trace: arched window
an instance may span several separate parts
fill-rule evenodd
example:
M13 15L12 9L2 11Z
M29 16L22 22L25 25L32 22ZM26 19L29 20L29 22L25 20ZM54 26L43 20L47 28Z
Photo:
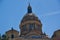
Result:
M11 36L12 40L14 37L13 33Z
M35 25L33 24L29 24L29 31L34 30L35 29Z

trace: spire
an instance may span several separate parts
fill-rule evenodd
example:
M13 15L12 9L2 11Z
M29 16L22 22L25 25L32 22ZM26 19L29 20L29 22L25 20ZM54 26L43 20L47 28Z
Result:
M29 2L28 9L28 13L32 13L32 9Z

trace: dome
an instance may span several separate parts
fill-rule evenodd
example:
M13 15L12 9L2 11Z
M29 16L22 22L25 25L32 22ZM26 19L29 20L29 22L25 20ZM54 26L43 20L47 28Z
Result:
M36 21L40 22L40 21L36 15L32 13L27 13L23 18L21 22L22 24L22 22L31 21Z
M11 38L11 39L15 38L19 36L19 32L16 30L12 28L10 29L12 30L7 31L6 34L7 38Z
M25 15L24 16L21 22L22 23L28 21L37 21L41 23L37 16L32 12L32 8L29 3L27 10L27 14Z
M19 26L21 31L21 35L25 35L32 31L36 31L38 35L39 33L39 35L42 34L42 23L41 22L36 15L32 12L32 7L31 9L30 3L28 7L27 10L28 8L26 15L23 16L25 17L23 17Z

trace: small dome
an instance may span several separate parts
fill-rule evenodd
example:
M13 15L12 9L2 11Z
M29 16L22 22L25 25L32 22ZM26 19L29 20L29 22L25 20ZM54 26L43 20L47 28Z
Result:
M60 29L58 30L56 30L53 35L52 38L55 37L60 37Z
M57 30L54 32L55 34L60 33L60 29L58 30Z
M19 33L18 31L12 28L10 28L12 29L8 31L5 33L10 33L14 32Z
M7 31L6 34L7 38L11 38L11 39L15 38L19 36L19 33L16 29L15 31L12 27L12 29Z

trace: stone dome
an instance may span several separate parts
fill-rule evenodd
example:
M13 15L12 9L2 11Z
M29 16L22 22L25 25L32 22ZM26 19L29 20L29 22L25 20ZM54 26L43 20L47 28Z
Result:
M36 31L36 33L40 34L38 35L42 34L42 23L41 22L36 15L32 12L32 7L31 9L30 3L28 7L27 10L28 8L26 15L24 15L19 26L21 31L21 35L25 35L31 31Z
M21 22L22 24L22 22L31 21L36 21L40 22L40 21L36 15L32 13L27 13L23 18Z

